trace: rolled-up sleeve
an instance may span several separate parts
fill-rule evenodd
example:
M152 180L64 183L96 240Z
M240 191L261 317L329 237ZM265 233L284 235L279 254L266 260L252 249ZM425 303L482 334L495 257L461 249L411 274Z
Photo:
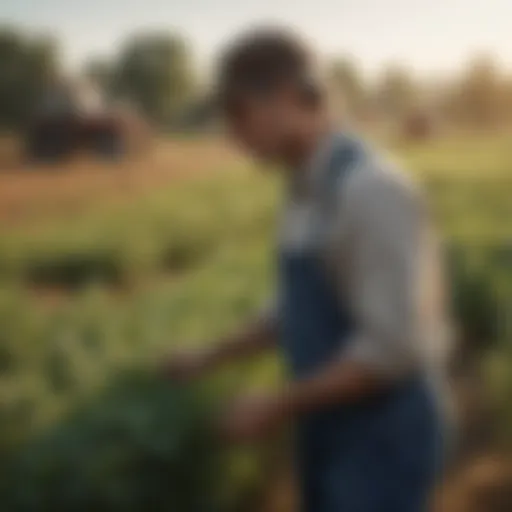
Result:
M420 326L419 293L423 237L426 223L423 205L417 190L403 178L391 173L369 173L353 184L342 214L344 222L344 243L341 249L346 261L345 274L342 285L356 327L350 340L343 344L343 357L369 367L383 376L391 378L399 378L425 362L425 348Z
M277 297L271 297L265 302L257 314L257 318L259 321L272 326L278 327L280 323L281 312L280 311L280 302Z

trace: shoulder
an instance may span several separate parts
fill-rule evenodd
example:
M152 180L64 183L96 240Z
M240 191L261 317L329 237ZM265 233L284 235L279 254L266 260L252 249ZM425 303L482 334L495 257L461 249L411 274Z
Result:
M339 199L339 204L348 212L361 215L369 215L395 211L412 214L424 210L424 201L423 192L411 173L407 172L397 163L385 156L377 154L363 160L356 165L346 177L343 186L339 186L337 192Z

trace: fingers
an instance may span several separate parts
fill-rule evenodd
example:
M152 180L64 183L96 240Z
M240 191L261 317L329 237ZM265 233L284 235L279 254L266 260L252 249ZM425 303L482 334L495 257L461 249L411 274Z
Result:
M272 397L244 397L234 402L224 413L219 422L219 428L221 437L229 442L238 443L243 443L254 442L266 437L279 425L279 409L275 406L275 402Z
M178 355L165 361L160 367L160 373L166 378L181 382L193 379L199 373L199 365L190 358Z

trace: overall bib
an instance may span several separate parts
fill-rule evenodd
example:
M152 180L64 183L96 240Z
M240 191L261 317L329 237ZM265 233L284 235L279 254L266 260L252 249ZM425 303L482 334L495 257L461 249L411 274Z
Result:
M441 452L442 430L438 404L428 378L418 370L418 374L395 386L384 394L352 406L344 405L336 406L302 417L297 424L297 463L302 512L419 512L427 510L428 495L438 472ZM325 262L315 246L301 251L282 250L279 263L282 330L282 344L293 378L300 379L308 376L339 356L353 329L349 313L329 279ZM333 189L346 172L355 172L354 163L365 156L365 150L359 143L341 138L330 159L329 168L324 174L325 187Z

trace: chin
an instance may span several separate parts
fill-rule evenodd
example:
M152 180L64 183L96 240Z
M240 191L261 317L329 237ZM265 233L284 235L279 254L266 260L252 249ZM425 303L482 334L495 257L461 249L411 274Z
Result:
M261 166L263 171L266 171L272 168L276 163L276 162L275 158L273 158L267 155L260 155L255 158L258 165Z
M278 155L274 152L270 151L258 151L254 150L252 155L258 163L265 165L269 165L276 164L280 159Z

